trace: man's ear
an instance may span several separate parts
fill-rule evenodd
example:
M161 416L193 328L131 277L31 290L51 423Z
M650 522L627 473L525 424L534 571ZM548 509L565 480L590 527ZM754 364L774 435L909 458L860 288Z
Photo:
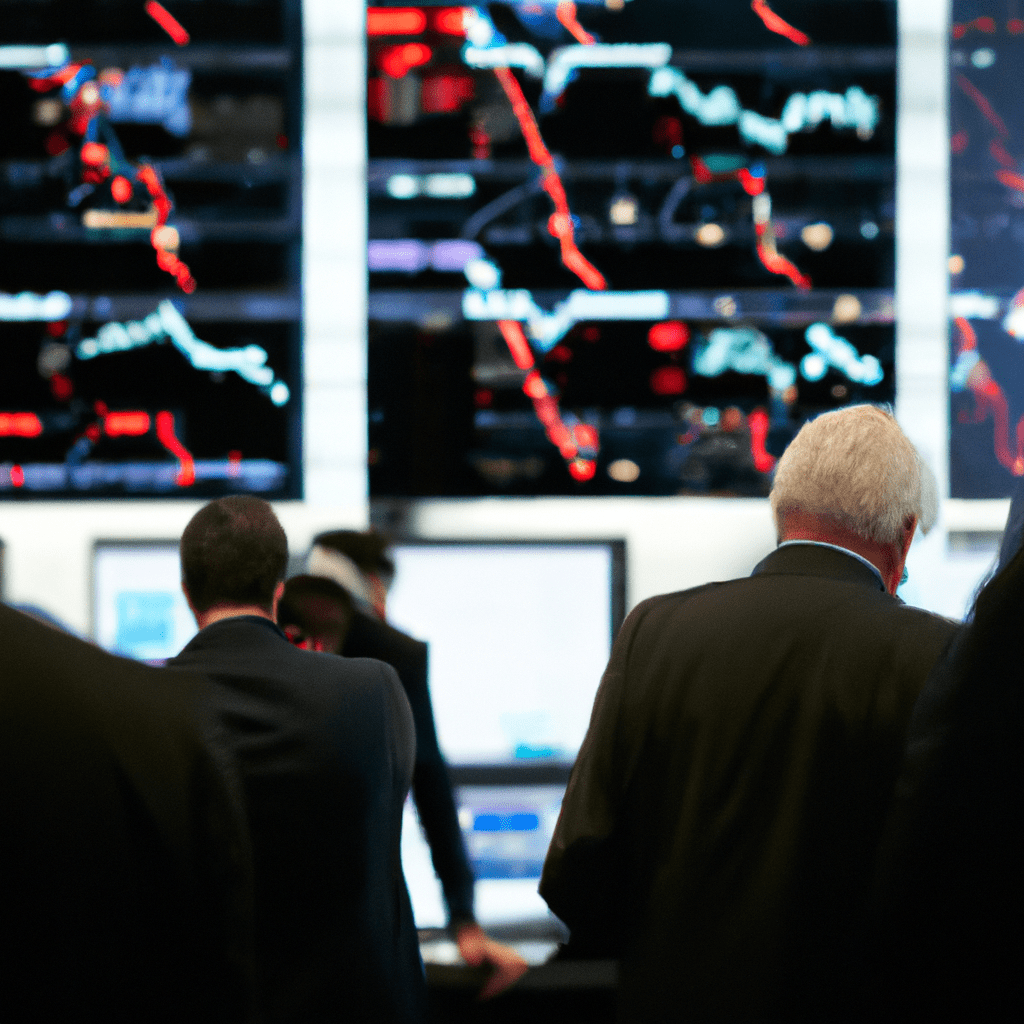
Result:
M198 614L193 603L188 590L183 579L181 582L181 589L189 609L193 616L198 622Z
M280 600L283 595L285 587L284 580L277 582L273 595L271 611L271 616L276 623L278 605Z
M904 534L902 546L904 561L908 553L918 525L918 517L914 515L908 515L905 519L903 524Z

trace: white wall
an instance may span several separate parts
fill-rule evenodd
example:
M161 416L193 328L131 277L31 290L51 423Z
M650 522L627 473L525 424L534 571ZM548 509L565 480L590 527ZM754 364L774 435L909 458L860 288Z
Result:
M277 505L294 550L304 548L317 530L366 524L365 433L365 233L362 8L341 0L306 0L306 180L304 273L306 282L305 443L306 500ZM941 0L901 0L900 126L898 136L898 416L946 486L946 288L948 177L946 150L946 47L948 12ZM652 594L746 573L773 546L774 538L766 501L660 497L656 499L547 499L419 502L408 517L413 530L430 537L625 537L629 543L629 604ZM176 538L198 503L134 502L0 503L0 537L6 542L5 598L42 605L81 631L89 627L90 551L96 538ZM950 546L955 541L1002 530L1008 502L944 502L938 527L912 549L906 599L957 616L991 561L992 547Z

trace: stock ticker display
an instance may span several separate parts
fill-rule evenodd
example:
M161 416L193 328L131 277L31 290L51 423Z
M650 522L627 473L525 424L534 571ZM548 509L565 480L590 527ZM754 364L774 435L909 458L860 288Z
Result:
M1 0L0 13L0 334L5 364L0 380L0 497L208 496L244 490L283 498L301 494L301 263L301 29L299 0Z
M996 498L1011 495L1024 473L1024 173L1024 111L1018 74L1024 57L1024 6L1012 0L953 1L950 47L951 251L949 264L952 312L950 386L950 493L957 498Z
M894 201L896 4L887 0L611 0L568 2L526 0L469 6L380 4L367 9L367 69L370 496L766 494L775 460L808 416L853 402L894 401Z

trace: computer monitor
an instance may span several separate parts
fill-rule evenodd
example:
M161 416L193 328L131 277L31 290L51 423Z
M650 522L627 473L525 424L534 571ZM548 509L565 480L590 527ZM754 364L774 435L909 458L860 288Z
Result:
M177 654L196 632L196 625L181 590L181 573L177 541L161 541L100 540L94 545L92 591L92 636L99 645L118 654L150 662L160 662Z
M587 727L596 690L625 608L625 545L623 541L484 541L409 542L394 546L395 581L388 598L388 618L393 624L430 644L430 690L439 740L454 779L461 828L476 882L475 914L485 927L558 927L537 892L537 882L560 808L567 777ZM419 928L444 926L445 916L440 887L433 873L427 845L409 804L403 832L403 865Z
M625 550L623 541L486 541L409 542L394 546L395 580L388 598L388 618L394 625L430 644L430 689L441 748L452 766L522 767L544 763L572 764L585 733L596 688L608 659L612 639L624 613Z

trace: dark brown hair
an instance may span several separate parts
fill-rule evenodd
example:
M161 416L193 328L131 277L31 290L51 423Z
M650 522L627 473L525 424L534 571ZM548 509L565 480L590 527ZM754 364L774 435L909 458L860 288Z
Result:
M202 613L220 604L257 606L269 613L272 609L274 590L284 575L288 556L286 535L269 503L254 496L239 495L221 498L209 503L193 516L182 534L180 548L183 583L196 610Z

